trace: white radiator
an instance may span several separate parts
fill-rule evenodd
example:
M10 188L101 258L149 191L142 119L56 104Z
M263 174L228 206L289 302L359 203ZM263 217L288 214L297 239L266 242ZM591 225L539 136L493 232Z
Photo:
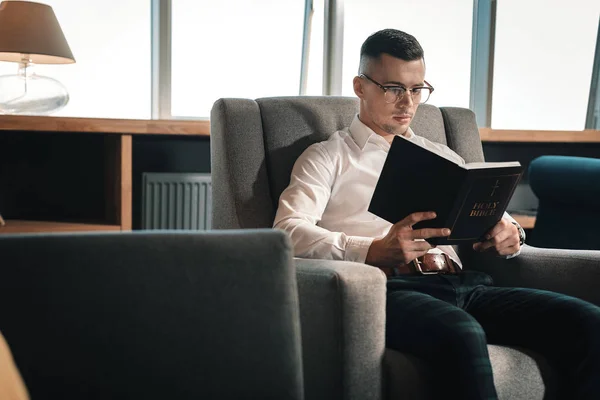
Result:
M202 173L143 173L142 213L142 229L170 229L207 230L211 229L211 217L212 195L210 174Z

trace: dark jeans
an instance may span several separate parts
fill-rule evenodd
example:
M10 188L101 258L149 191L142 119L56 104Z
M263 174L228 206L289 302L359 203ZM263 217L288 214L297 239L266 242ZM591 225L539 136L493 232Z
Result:
M481 272L466 271L459 275L437 275L394 277L388 280L386 337L387 347L416 356L426 361L435 371L434 385L438 390L435 399L497 399L487 347L487 343L514 346L532 350L544 356L559 373L561 398L576 399L600 399L600 307L576 298L552 292L533 289L494 287L489 276Z

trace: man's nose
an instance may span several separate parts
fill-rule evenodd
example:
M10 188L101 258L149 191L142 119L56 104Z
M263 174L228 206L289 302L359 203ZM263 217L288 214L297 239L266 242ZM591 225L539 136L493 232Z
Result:
M400 108L404 108L408 106L412 106L413 104L413 100L411 94L407 91L402 97L402 98L396 101L396 106Z

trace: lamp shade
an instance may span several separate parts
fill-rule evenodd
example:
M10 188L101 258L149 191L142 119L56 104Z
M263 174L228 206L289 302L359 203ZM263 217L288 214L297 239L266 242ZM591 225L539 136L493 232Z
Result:
M4 61L21 62L25 54L31 62L37 64L67 64L76 62L52 8L48 5L26 1L1 1L0 6L0 60Z

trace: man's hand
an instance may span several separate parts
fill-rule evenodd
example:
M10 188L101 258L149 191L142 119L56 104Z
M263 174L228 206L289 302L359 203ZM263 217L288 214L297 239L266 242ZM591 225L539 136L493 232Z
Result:
M410 215L393 225L385 237L373 241L368 251L365 263L371 265L383 267L405 264L425 254L433 247L427 241L414 239L425 239L435 237L441 237L450 235L450 230L446 228L426 228L413 230L411 226L421 221L434 219L437 215L433 212L417 212Z
M473 245L473 250L480 252L490 252L498 256L505 256L515 254L520 248L519 244L520 240L518 228L507 219L503 217L485 236L486 241L478 242Z

